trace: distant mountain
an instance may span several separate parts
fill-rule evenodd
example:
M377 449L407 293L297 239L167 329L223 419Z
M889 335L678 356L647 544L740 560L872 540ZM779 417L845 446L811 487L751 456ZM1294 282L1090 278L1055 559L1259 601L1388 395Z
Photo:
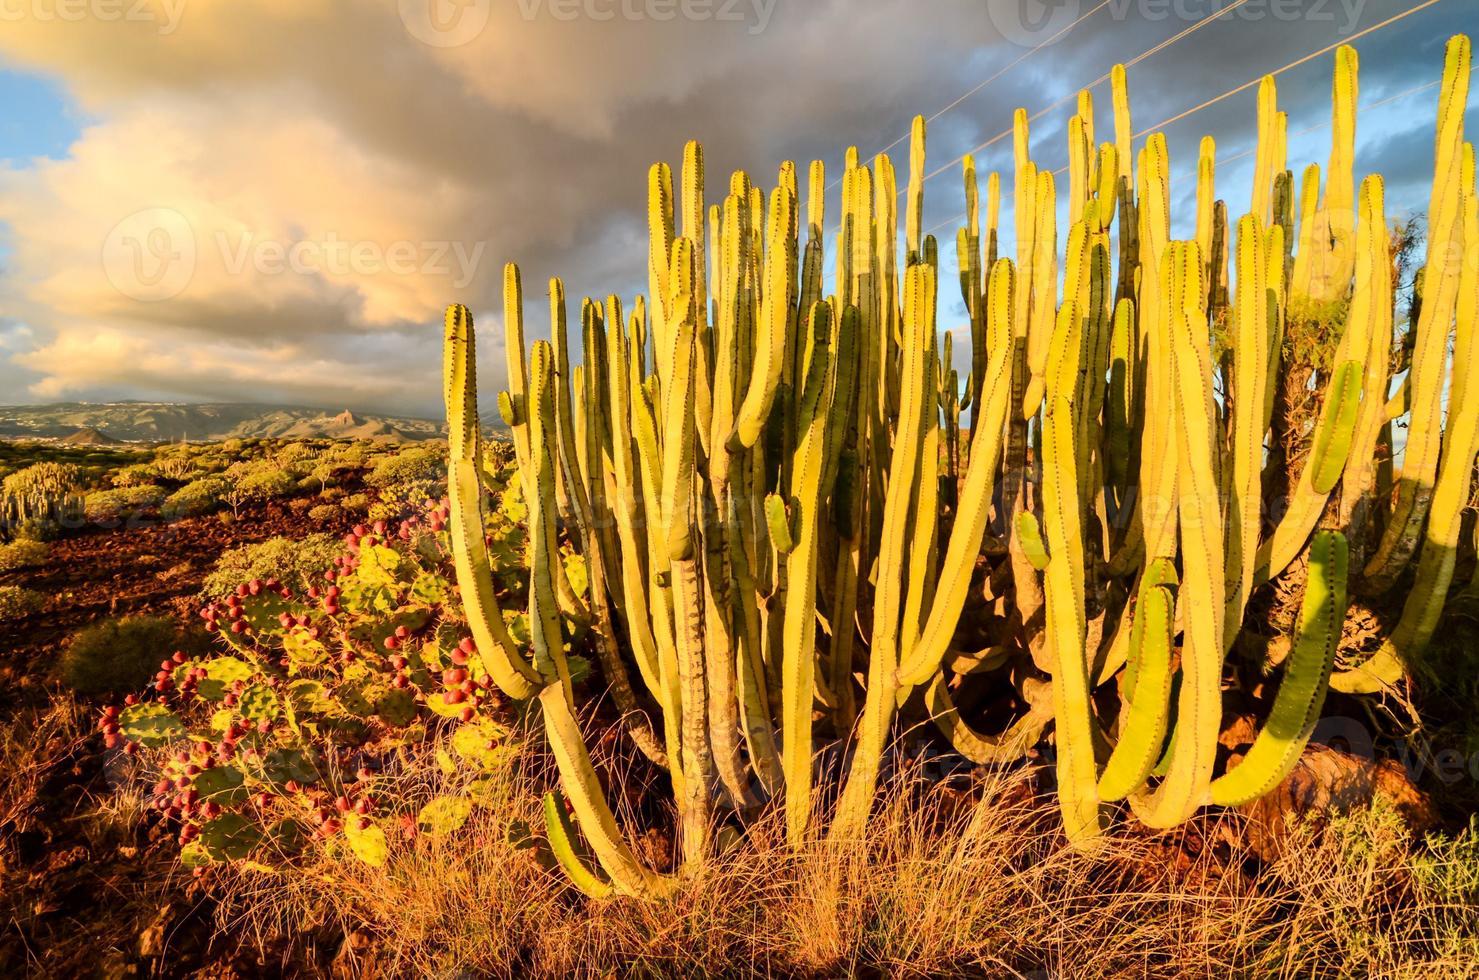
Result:
M0 406L0 438L48 438L93 445L132 442L208 441L230 438L335 438L416 441L443 437L445 428L441 421L354 413L347 410L336 414L316 408L238 403L197 404L124 401L105 403L75 402L25 406Z
M95 427L85 427L78 429L69 435L64 437L59 441L71 445L118 445L121 441L110 436Z

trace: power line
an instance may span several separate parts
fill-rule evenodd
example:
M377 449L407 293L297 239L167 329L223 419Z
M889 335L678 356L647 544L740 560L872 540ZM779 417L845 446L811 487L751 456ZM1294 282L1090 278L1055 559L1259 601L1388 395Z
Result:
M1138 64L1223 17L1244 4L1248 0L1235 0L1231 4L1205 16L1171 37L1162 41L1133 58L1123 63L1127 69ZM1050 112L1077 98L1076 90L1030 116L1028 122L1034 122ZM979 152L1012 135L1015 128L1009 127L971 150L970 155ZM952 169L969 154L962 154L926 175L925 182L942 173ZM1081 88L1093 89L1111 77L1112 69ZM1438 0L1427 0L1430 4Z
M1334 49L1385 28L1411 15L1434 5L1441 0L1425 0L1419 4L1345 38L1325 46L1270 72L1261 73L1249 81L1135 133L1133 138L1137 139L1149 133L1161 130L1170 125L1256 85L1267 75L1276 76L1310 61ZM930 229L930 233L952 224L957 224L967 216L963 213L954 218L936 225ZM1405 95L1436 86L1438 81L1401 94ZM985 145L1003 138L999 135ZM1054 173L1060 174L1068 168L1064 167ZM1227 162L1236 157L1230 157L1222 162ZM1391 102L1400 96L1393 96Z
M1066 26L1042 41L926 119L926 122L933 122L1004 75L1043 48L1057 41L1092 16L1109 5L1112 0L1101 0L1098 4ZM887 152L910 138L910 134L906 133L887 146L873 155ZM829 191L842 183L842 177L838 177L826 186Z
M1169 125L1256 85L1267 75L1276 76L1301 65L1334 49L1377 31L1436 4L1441 0L1423 0L1425 1L1361 31L1323 47L1272 72L1267 72L1200 104L1166 119L1134 134L1136 138Z

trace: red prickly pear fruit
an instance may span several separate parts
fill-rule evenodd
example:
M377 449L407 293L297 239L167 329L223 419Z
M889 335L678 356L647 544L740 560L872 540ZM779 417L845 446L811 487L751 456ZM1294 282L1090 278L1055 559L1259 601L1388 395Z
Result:
M385 637L383 644L386 649L394 651L400 646L399 641L394 635Z
M187 658L183 652L177 650L171 658L174 664L181 664L185 662Z
M341 795L334 802L335 808L341 812L347 812L352 806L351 802L347 796Z
M239 635L245 633L248 628L244 620L237 620L231 624L231 632Z
M138 703L137 695L133 694L130 694L125 697L124 702L125 706L132 706Z
M167 677L156 681L155 688L161 693L168 693L173 687L173 680Z
M404 639L410 635L410 629L404 625L398 625L393 633L397 638Z
M104 744L107 749L114 749L120 746L121 740L121 736L115 733L110 733L104 736Z
M450 655L450 659L453 664L461 666L468 663L468 654L460 648L452 650Z
M385 520L378 520L373 523L373 530L376 535L381 535L385 534L387 526Z
M471 707L465 707L458 713L459 720L465 723L472 721L475 716L475 710Z

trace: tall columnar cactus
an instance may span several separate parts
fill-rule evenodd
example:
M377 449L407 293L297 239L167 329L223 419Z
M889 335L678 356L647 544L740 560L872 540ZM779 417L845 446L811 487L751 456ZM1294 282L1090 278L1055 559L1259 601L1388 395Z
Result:
M463 606L483 664L511 697L539 700L564 791L545 800L551 851L586 895L663 896L678 879L653 873L624 841L579 728L564 645L591 643L630 737L670 774L685 875L703 872L714 826L746 824L763 807L784 806L788 840L862 838L895 739L924 740L983 765L1019 762L1049 729L1066 837L1088 847L1125 805L1150 827L1173 827L1205 805L1245 803L1274 787L1299 759L1330 686L1358 694L1398 683L1435 633L1455 571L1471 546L1459 534L1479 443L1479 389L1471 369L1479 295L1479 191L1461 122L1468 84L1468 40L1454 38L1443 70L1428 256L1405 396L1389 400L1395 327L1390 246L1380 177L1355 185L1356 54L1342 47L1334 60L1331 155L1296 187L1287 166L1288 126L1271 77L1258 88L1255 175L1245 214L1220 201L1213 140L1199 146L1190 240L1172 240L1172 164L1165 135L1153 132L1135 155L1125 69L1111 71L1114 137L1096 148L1093 98L1081 92L1069 123L1067 183L1034 163L1026 112L1013 119L1015 261L998 257L1000 179L963 160L966 218L956 235L958 282L970 344L964 382L936 315L940 250L924 227L926 124L912 123L907 178L887 158L843 157L835 238L827 238L826 168L783 165L769 190L736 172L717 202L707 201L702 148L685 146L677 195L666 163L650 169L646 297L581 302L578 353L559 280L551 282L552 339L525 350L519 271L504 273L509 381L498 408L512 432L530 524L527 650L505 628L482 531L483 498L471 318L461 306L447 313L446 361L452 542ZM1305 574L1303 606L1264 726L1243 759L1218 775L1217 753L1231 651L1251 648L1265 630L1243 621L1269 580L1292 568ZM1320 414L1307 431L1279 416L1287 332L1313 318L1336 325L1314 379ZM1351 665L1340 656L1348 579L1369 605L1401 616L1373 658ZM1406 458L1395 481L1381 478L1392 424L1409 412ZM979 698L1022 707L991 735L972 714ZM571 548L584 558L590 592L577 597L561 557ZM1286 468L1295 474L1285 509L1271 499ZM1419 550L1412 588L1393 589ZM1058 196L1067 194L1065 235L1057 227Z

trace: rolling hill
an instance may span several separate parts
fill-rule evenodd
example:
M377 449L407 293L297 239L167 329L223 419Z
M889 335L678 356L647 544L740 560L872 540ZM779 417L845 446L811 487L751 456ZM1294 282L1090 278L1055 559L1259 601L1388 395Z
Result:
M19 406L0 406L0 438L50 438L92 443L117 441L127 442L209 441L230 438L357 438L415 441L439 438L445 429L441 421L357 413L346 410L336 413L319 408L238 403L196 404L125 401L102 403L75 402Z

